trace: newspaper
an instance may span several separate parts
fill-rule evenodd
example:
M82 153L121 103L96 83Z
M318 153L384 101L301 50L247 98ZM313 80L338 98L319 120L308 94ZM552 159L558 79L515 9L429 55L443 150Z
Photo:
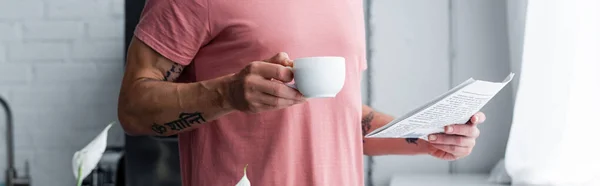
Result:
M444 132L444 126L455 124L464 124L477 112L486 105L488 101L492 99L502 88L512 80L514 73L510 73L503 82L492 82L477 80L471 78L429 102L399 118L398 118L366 135L367 138L418 138L426 140L429 134Z

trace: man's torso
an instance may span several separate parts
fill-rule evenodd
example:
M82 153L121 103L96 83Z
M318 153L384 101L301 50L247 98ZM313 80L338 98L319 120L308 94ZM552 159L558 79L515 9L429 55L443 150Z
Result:
M287 52L292 59L301 57L318 56L342 56L346 58L346 76L344 88L335 98L310 99L305 103L280 110L253 114L236 112L204 125L198 129L179 136L182 174L185 186L200 186L233 185L242 177L244 165L248 164L248 177L253 185L313 185L317 186L344 185L363 185L362 144L360 125L361 109L360 81L362 69L366 68L362 0L247 0L243 1L223 0L207 0L208 16L211 40L201 47L192 63L187 67L181 78L182 81L201 81L237 72L252 61L266 59L278 52Z

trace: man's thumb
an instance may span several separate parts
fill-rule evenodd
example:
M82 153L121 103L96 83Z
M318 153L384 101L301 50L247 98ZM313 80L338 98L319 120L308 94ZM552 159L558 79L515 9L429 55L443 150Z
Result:
M269 59L268 59L264 61L276 64L279 64L285 66L292 66L293 64L292 60L290 59L289 58L288 54L284 52L279 52L281 53L278 53Z

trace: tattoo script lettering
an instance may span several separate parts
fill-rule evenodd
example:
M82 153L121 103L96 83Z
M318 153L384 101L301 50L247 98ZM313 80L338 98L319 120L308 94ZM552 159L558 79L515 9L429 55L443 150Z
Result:
M406 138L405 141L410 144L412 144L419 145L417 144L418 138Z
M190 127L195 124L200 124L206 122L206 121L202 115L202 114L198 112L193 112L195 113L182 113L180 114L178 119L170 122L168 122L162 125L156 124L156 123L152 125L152 130L158 134L161 135L167 132L167 130L176 131L180 131Z
M174 81L177 77L177 75L181 73L183 70L183 66L182 66L178 64L173 64L170 69L171 70L166 71L165 76L163 80L166 81Z
M371 123L374 118L374 113L375 112L371 111L366 116L362 118L361 123L362 133L364 137L371 128ZM363 142L364 144L364 140L363 138Z
M158 134L162 135L163 134L165 133L167 129L165 129L167 128L161 125L159 125L155 123L152 125L152 130Z

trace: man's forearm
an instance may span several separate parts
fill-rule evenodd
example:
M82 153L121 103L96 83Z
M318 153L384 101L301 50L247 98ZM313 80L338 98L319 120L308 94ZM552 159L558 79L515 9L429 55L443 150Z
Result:
M426 146L424 145L422 140L413 139L397 138L363 138L364 144L364 155L386 155L397 154L414 155L421 154L425 153ZM382 127L393 120L395 117L378 112L371 108L363 104L362 113L362 118L361 125L363 133L363 136L378 128Z
M151 135L168 136L194 129L204 123L215 119L232 111L231 106L226 105L221 93L221 84L229 78L227 76L211 80L194 83L176 83L151 79L141 79L134 81L133 85L126 89L122 89L119 99L119 118L125 131L131 135Z

